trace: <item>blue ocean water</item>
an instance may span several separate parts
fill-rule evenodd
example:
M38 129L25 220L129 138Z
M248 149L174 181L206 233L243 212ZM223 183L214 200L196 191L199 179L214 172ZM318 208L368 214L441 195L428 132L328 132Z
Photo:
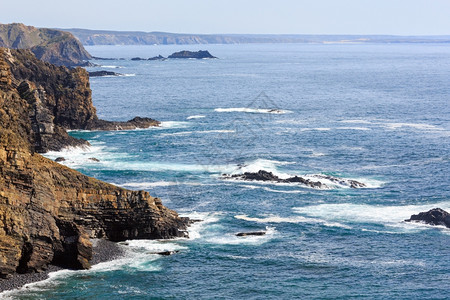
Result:
M289 299L297 298L334 299L447 299L450 295L450 231L444 228L401 222L412 215L438 206L450 212L450 46L443 44L269 44L265 45L152 46L95 46L86 48L93 56L123 58L127 60L93 61L104 66L92 70L109 69L128 76L91 78L94 103L101 118L112 120L128 120L137 115L151 117L163 122L161 127L142 130L105 132L72 131L71 135L89 140L93 147L47 154L52 158L66 156L66 164L88 175L131 189L145 189L182 215L205 220L190 227L190 238L167 241L131 241L126 245L127 255L122 259L97 265L87 271L64 271L53 273L50 279L2 296L14 299ZM337 184L328 189L312 189L301 185L264 183L224 180L220 175L259 170L271 171L281 177L324 174L364 182L368 188L354 189ZM219 60L130 61L132 57L166 56L178 50L199 50L206 47ZM235 237L237 232L267 230L265 236ZM157 250L181 250L176 255L161 257L148 253Z

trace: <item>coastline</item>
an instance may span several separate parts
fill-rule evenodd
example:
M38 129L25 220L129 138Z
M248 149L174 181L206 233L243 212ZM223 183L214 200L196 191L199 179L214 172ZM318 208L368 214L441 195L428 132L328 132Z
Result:
M63 270L65 269L54 265L49 265L47 270L39 273L35 273L15 274L12 277L4 279L0 279L0 297L2 292L18 289L28 284L37 282L45 280L49 278L49 273ZM92 266L99 263L111 261L117 259L121 257L125 254L125 250L117 243L106 240L100 239L92 240L93 246L93 256L90 262Z

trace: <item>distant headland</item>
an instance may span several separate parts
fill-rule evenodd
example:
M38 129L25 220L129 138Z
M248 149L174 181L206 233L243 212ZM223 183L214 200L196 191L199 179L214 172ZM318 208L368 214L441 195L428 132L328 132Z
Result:
M143 45L176 44L184 45L187 44L237 44L260 43L308 43L327 44L340 43L344 44L357 43L450 43L450 35L446 36L406 36L384 35L329 35L289 34L194 34L155 32L127 31L116 31L98 30L80 29L61 29L71 33L80 40L83 45Z

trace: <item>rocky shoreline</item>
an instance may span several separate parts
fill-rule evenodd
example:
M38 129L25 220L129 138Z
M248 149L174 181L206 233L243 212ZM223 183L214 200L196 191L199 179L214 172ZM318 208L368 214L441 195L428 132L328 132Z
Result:
M68 135L67 129L104 130L121 130L158 126L159 122L153 119L137 117L127 122L114 122L98 119L92 100L88 73L85 69L60 67L39 60L28 50L16 50L0 48L0 278L8 278L18 273L24 274L44 272L52 265L73 269L89 269L94 254L91 239L99 238L117 242L132 239L167 239L177 237L188 237L187 228L191 221L187 218L179 217L177 213L165 207L160 200L143 191L131 191L89 177L39 155L51 150L60 151L63 147L87 145L87 141L77 139ZM41 278L40 275L26 275L18 278Z
M53 265L49 265L45 271L38 273L34 273L14 274L9 278L0 280L0 293L5 291L17 289L22 287L28 284L37 282L42 281L49 278L49 273L59 271L65 269L58 266ZM94 265L99 263L111 261L119 258L125 255L125 251L120 244L105 240L100 239L92 241L93 245L93 254L91 264Z

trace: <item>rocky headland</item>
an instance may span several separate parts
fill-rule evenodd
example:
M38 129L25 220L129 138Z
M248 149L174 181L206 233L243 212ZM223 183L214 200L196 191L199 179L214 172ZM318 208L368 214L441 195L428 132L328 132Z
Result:
M0 47L19 49L29 49L34 53L37 58L50 63L62 66L83 66L88 65L87 60L92 59L91 55L86 51L78 39L71 33L59 30L43 28L37 28L18 23L0 24Z
M89 268L93 250L91 238L99 238L114 241L123 241L129 239L145 239L187 237L186 229L190 222L187 218L182 218L175 212L163 206L160 199L152 197L145 191L131 191L96 180L41 156L39 152L58 150L66 146L83 145L88 142L71 137L67 134L66 129L90 129L103 130L132 128L157 125L157 121L146 118L136 118L127 122L110 122L98 119L91 97L88 73L84 69L59 67L38 60L31 51L0 48L0 277L5 278L17 273L42 272L51 265L80 269Z

